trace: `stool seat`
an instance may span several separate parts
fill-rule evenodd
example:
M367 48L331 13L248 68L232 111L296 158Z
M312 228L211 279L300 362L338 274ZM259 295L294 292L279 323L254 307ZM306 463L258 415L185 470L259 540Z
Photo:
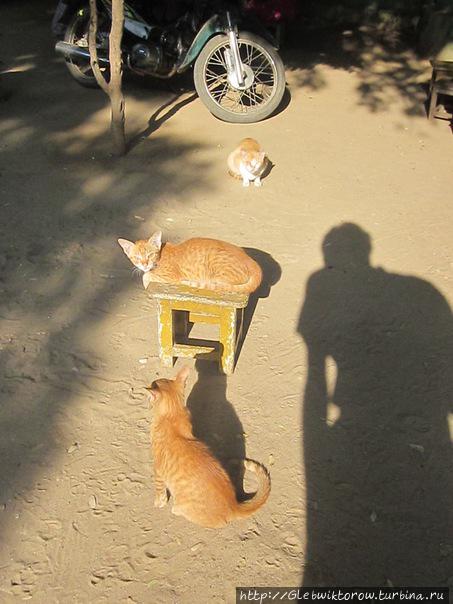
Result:
M158 335L160 360L166 366L172 367L174 357L196 357L219 361L220 370L226 374L231 374L234 370L237 343L240 332L238 328L238 313L240 317L240 327L242 327L243 312L250 298L247 294L229 293L198 289L182 285L175 285L156 283L150 283L147 289L149 296L157 301L158 309ZM178 312L184 318L183 327L184 336L187 336L188 323L203 323L219 325L219 344L218 349L213 346L205 346L176 342L176 335L174 311Z

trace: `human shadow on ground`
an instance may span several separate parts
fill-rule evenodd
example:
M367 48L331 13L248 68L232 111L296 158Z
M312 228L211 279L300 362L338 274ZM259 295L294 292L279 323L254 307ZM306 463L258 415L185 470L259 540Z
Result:
M243 488L243 466L241 462L246 456L246 450L243 426L239 419L233 406L226 397L227 381L227 376L219 373L218 364L202 360L197 360L195 366L198 372L198 380L187 398L187 405L192 417L194 435L208 446L213 454L221 463L229 475L236 490L237 497L241 500L246 498Z
M450 308L442 294L428 282L415 277L391 273L370 264L371 238L356 224L342 224L328 232L322 244L325 266L310 277L298 327L308 349L308 373L303 402L303 439L307 505L307 538L303 581L304 585L375 586L440 586L450 582L453 565L452 522L453 478L452 455L448 421L452 408L453 321Z

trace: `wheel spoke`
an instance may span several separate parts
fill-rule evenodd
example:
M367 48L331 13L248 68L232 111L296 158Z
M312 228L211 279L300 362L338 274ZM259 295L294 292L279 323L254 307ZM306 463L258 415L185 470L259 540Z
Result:
M221 52L219 51L222 49L218 49L211 57L209 60L208 64L211 63L222 66L226 69L226 64L223 56Z
M217 59L211 58L209 62L209 64L222 67L222 68L226 68L225 62Z
M206 68L206 77L208 77L212 79L217 79L223 77L225 77L221 75L208 68Z
M244 94L253 104L257 105L261 103L259 97L253 89L255 87L252 87L245 91L244 90Z
M250 55L249 64L253 64L252 63L255 59L255 53L258 57L260 53L253 47L250 47L251 49Z
M225 92L228 90L229 86L228 82L226 82L221 90L217 90L213 91L211 89L211 95L214 99L215 100L219 102L222 98Z
M258 71L254 71L254 73L255 79L260 77L261 76L265 78L269 78L273 79L275 77L274 76L273 72L268 70L265 68Z
M213 92L219 89L220 86L229 85L227 80L225 79L221 80L217 80L214 82L206 83L208 84L207 86L208 90Z
M226 94L215 99L219 105L229 108L233 111L239 106L238 97L237 91L233 90L227 85L226 87ZM222 92L222 94L225 90L225 88Z
M230 46L226 43L217 48L210 57L205 66L205 81L208 92L214 102L228 111L235 113L245 113L266 104L272 96L276 83L276 74L270 57L262 49L247 41L239 41L239 50L242 63L247 67L249 77L251 77L250 69L253 73L253 83L243 91L232 86L229 81L226 61L224 57L225 50Z
M259 65L254 66L254 72L256 73L260 73L263 71L267 69L269 69L269 65L268 61L266 57L263 57Z
M213 91L217 89L218 87L222 85L226 85L229 86L228 80L226 78L222 78L224 79L214 81L208 85L208 89Z
M263 79L259 77L255 77L255 82L260 83L258 84L263 84L272 86L273 85L275 80L274 79L272 75L270 78L271 79Z
M241 92L239 96L239 100L242 112L246 112L246 107L244 106L243 99L245 92L244 90L243 92Z
M260 89L258 91L258 86L255 87L256 93L258 95L266 102L271 96L272 94L272 87L267 87L259 85Z
M254 55L256 51L256 49L252 46L248 44L241 44L240 47L240 51L243 47L245 50L245 55L246 55L243 60L244 64L251 65L254 59Z
M250 65L253 59L254 49L249 45L245 45L246 53L246 61L248 65Z

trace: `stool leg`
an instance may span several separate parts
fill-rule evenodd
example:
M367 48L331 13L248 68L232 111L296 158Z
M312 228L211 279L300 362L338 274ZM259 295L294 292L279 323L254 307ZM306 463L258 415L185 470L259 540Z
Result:
M431 95L432 90L435 83L436 82L437 74L436 70L433 67L432 76L430 81L429 90L429 94Z
M429 119L433 119L437 106L437 93L435 85L434 85L431 91L430 103L429 108L429 112L428 117Z
M220 319L220 338L219 338L221 346L220 363L220 368L222 372L230 376L234 370L236 343L236 325L237 313L235 308L228 308L222 311Z
M243 335L244 319L244 315L245 309L241 308L238 313L239 315L239 327L237 330L237 335L236 342L242 341L241 340Z
M167 367L173 367L173 356L172 352L173 348L173 330L172 311L170 303L166 300L160 300L158 304L158 329L159 351L159 356L162 364Z

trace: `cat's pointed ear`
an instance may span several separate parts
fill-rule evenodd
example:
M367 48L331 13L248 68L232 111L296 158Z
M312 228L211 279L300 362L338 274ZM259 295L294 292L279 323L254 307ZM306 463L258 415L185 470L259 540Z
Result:
M156 231L156 232L152 234L148 241L149 244L159 249L161 248L162 244L162 232L160 231Z
M119 245L120 245L127 256L130 256L134 243L130 241L123 239L119 238L118 241Z
M185 366L181 368L176 377L176 380L181 383L184 388L185 386L190 373L190 368L187 366Z

